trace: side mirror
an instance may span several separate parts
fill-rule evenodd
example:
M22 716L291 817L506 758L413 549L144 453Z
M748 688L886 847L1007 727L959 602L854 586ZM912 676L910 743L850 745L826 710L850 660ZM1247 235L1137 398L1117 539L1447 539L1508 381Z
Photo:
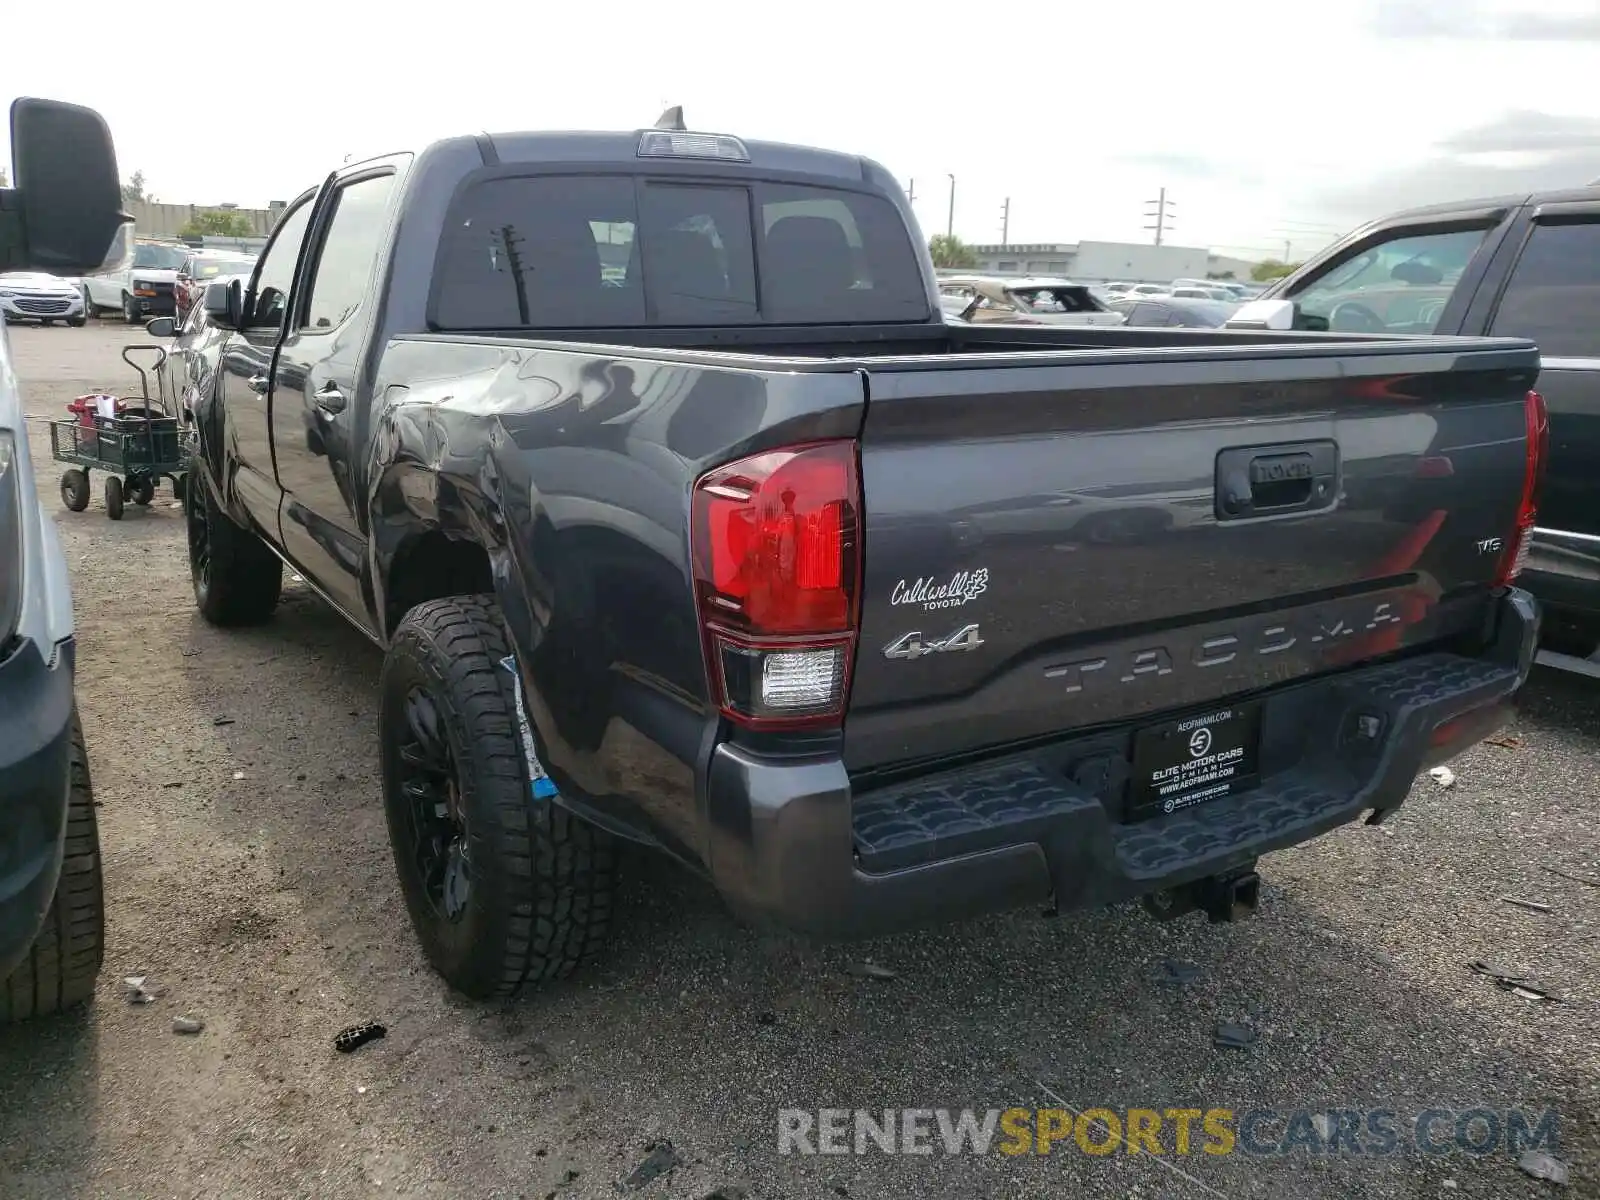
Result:
M1294 329L1296 304L1289 300L1272 299L1251 301L1241 305L1225 323L1224 328L1276 331L1288 331Z
M239 329L242 313L242 286L236 279L206 285L203 306L209 319L214 323L230 329Z
M91 108L24 96L11 105L10 122L15 188L0 189L0 271L35 270L71 277L119 270L132 252L131 217L123 211L119 179L112 139L104 120Z
M159 317L149 321L146 325L147 332L150 336L158 338L171 338L177 335L177 323L174 317Z

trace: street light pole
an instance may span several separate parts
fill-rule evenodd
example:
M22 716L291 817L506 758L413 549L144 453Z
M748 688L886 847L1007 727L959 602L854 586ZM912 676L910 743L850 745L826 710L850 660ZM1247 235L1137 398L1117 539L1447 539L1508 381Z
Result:
M947 223L947 237L953 237L953 220L955 200L956 178L953 174L948 174L950 184Z

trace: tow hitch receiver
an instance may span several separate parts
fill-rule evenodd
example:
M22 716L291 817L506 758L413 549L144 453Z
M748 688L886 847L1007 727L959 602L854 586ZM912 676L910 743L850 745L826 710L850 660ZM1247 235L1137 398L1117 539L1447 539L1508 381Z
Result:
M1259 904L1260 877L1253 869L1226 875L1208 877L1175 889L1162 890L1145 896L1142 902L1147 912L1160 921L1171 920L1197 909L1205 913L1210 923L1224 923L1240 921L1254 914Z

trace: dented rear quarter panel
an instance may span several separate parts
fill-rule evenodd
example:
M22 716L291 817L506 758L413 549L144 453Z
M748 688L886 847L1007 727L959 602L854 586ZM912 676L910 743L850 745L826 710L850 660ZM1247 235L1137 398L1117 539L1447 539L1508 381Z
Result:
M410 541L434 531L483 546L522 671L524 690L544 765L566 801L619 831L656 840L681 856L704 861L697 787L719 723L708 693L689 559L690 494L695 479L710 467L772 446L857 435L864 415L864 392L858 371L817 363L752 366L706 362L709 356L547 345L507 339L418 336L390 343L376 374L366 477L375 611L385 613L385 582Z

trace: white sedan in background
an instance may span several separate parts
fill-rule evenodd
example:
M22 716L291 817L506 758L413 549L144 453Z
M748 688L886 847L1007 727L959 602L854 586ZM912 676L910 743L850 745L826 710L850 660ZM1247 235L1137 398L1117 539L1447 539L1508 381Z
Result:
M86 321L82 295L75 283L49 274L30 272L0 273L0 316L8 323L23 321L37 321L47 326L59 320L74 326L83 326Z

